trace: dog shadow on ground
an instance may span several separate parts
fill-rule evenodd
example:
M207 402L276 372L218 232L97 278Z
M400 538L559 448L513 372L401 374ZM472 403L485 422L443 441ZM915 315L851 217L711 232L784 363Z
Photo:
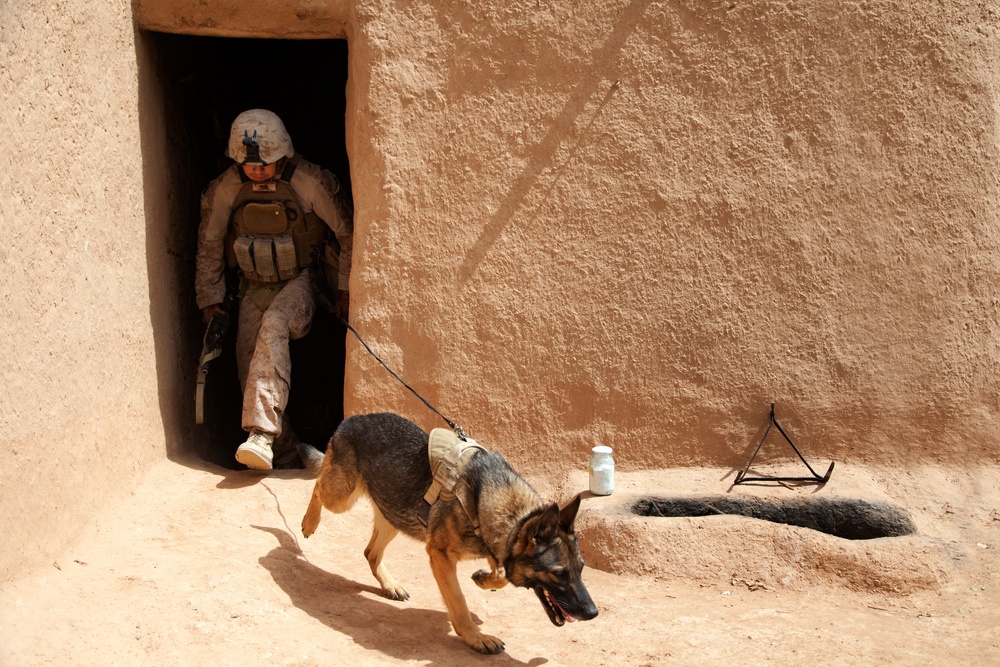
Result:
M278 546L259 559L260 564L269 571L277 585L287 594L294 605L333 630L349 637L360 646L399 659L440 667L478 663L477 658L495 665L522 665L526 667L537 667L547 662L545 658L536 658L526 663L512 658L506 653L493 656L481 655L471 650L453 633L446 612L415 607L412 601L396 602L385 599L373 599L364 593L381 597L381 590L374 586L364 585L318 568L306 560L294 537L285 530L255 525L256 529L272 534L280 542Z

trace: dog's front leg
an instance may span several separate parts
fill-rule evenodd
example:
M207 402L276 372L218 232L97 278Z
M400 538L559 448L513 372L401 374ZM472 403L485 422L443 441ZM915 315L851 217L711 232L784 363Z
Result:
M473 580L481 589L494 591L504 587L508 582L494 558L487 555L487 560L491 568L490 572L481 568L472 575Z
M450 620L457 634L472 648L481 653L496 654L504 651L504 644L499 638L481 633L472 619L457 578L457 556L447 551L434 547L429 542L427 548L433 573L447 608Z

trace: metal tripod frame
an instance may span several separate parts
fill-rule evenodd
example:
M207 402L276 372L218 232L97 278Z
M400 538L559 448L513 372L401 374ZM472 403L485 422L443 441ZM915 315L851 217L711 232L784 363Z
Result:
M773 401L771 404L769 424L759 444L744 469L737 474L733 484L740 484L744 482L758 482L762 481L777 482L809 482L821 484L825 484L829 479L836 463L832 461L825 475L821 476L812 468L795 445L775 419L774 406ZM811 477L747 477L747 473L760 450L772 426L776 427L811 473Z

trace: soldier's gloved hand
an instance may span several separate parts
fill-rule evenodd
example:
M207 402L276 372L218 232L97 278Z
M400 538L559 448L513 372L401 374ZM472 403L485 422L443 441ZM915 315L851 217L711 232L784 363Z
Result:
M217 314L228 315L223 308L221 303L217 303L206 307L202 309L203 321L204 325L207 327L211 320Z
M338 290L336 301L334 305L335 313L341 318L346 321L348 320L349 308L349 291L345 290Z

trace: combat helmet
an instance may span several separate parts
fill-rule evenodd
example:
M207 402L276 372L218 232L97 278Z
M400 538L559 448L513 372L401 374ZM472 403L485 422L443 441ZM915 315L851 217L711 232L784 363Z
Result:
M273 112L261 109L253 109L241 113L232 124L226 155L240 164L257 164L266 165L275 162L284 157L293 157L294 151L291 139L280 118Z

